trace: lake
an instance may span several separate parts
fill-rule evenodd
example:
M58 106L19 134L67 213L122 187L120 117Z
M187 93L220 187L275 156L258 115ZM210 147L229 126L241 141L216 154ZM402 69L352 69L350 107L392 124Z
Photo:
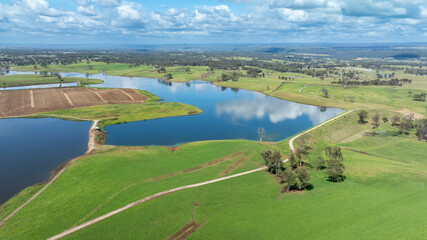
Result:
M280 141L323 122L343 112L343 109L317 107L283 100L246 90L221 87L202 81L193 81L185 83L177 83L148 78L112 76L101 74L94 74L89 77L104 80L103 84L93 85L97 87L118 88L129 88L147 90L157 95L167 102L179 102L189 104L199 108L204 112L197 115L165 118L115 125L106 127L107 135L106 144L131 146L150 145L175 145L187 142L207 140L238 139L258 140L258 128L265 128L265 134L264 141ZM90 122L73 122L50 119L5 119L0 121L0 143L2 151L1 170L7 175L0 180L6 179L7 184L2 180L0 198L0 202L25 187L48 179L50 172L66 161L82 154L86 151ZM60 73L66 77L86 77L80 73ZM30 172L35 174L31 177L26 177ZM10 74L18 74L21 72L10 72ZM8 133L6 138L3 132Z

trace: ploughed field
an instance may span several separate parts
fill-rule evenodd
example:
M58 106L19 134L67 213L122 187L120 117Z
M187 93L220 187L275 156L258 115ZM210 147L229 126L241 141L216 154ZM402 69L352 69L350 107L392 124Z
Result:
M123 104L142 103L148 98L132 89L106 89L84 88L64 88L62 89L39 89L27 90L5 91L0 91L0 118L19 116L44 112L70 109L90 106L114 104Z

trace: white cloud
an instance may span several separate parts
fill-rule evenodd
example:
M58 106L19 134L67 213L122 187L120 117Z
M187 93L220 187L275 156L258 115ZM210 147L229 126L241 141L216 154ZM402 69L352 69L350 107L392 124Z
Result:
M275 42L298 41L337 41L358 40L362 36L364 41L383 39L390 41L422 39L427 25L427 0L416 0L409 2L402 0L391 0L387 1L365 0L356 1L348 0L229 0L229 2L249 4L236 12L228 6L225 0L220 5L214 6L203 5L192 9L170 7L162 11L156 11L146 12L143 5L133 0L73 0L79 5L74 9L63 10L52 8L46 0L15 0L8 4L0 3L0 22L2 31L42 33L57 32L58 28L66 33L89 34L103 34L118 37L124 33L130 36L139 37L147 37L170 38L179 41L177 37L189 37L208 36L214 41L246 39L252 41L258 39L264 39ZM39 24L34 24L35 19Z
M84 15L89 16L95 16L97 15L95 9L93 5L86 6L80 5L79 7L78 5L77 12L78 12Z
M141 17L139 13L132 4L124 4L117 7L117 11L119 15L119 18L124 19L137 20Z
M287 120L292 120L305 115L309 116L312 123L316 125L336 115L343 111L338 109L329 109L323 113L320 111L318 107L290 102L283 102L283 100L265 96L260 94L254 99L238 100L227 102L217 104L216 111L216 115L228 115L235 121L249 121L253 119L260 119L268 118L270 122L275 124Z

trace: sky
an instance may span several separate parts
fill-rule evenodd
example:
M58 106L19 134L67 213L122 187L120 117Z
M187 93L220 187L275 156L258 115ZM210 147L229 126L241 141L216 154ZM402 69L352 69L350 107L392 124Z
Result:
M49 0L0 0L0 43L35 44L109 44L124 45L143 44L240 43L359 43L408 42L427 42L427 0L218 0Z

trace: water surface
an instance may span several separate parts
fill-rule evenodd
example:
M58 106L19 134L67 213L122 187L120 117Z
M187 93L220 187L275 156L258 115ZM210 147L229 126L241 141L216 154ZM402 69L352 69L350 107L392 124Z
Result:
M94 74L89 78L102 79L104 83L93 86L112 88L129 88L147 90L161 97L164 101L186 103L200 108L204 113L198 115L164 118L110 126L106 127L107 135L107 144L116 145L174 145L192 141L234 139L241 139L258 140L258 128L265 128L265 134L264 141L278 141L289 137L327 120L343 112L343 110L334 108L324 108L287 101L264 95L260 93L237 89L216 86L204 81L193 81L185 83L166 82L161 80L135 77L110 76L103 74ZM51 172L66 161L83 154L87 149L89 122L73 122L54 119L2 119L0 123L0 194L0 203L4 201L27 186L48 180ZM86 77L80 73L60 73L66 77ZM8 74L23 74L13 71Z
M49 118L41 119L0 119L0 204L1 204L24 188L34 184L43 182L49 179L52 171L56 169L63 163L69 160L84 154L87 149L88 139L88 133L91 123L89 122L75 122Z
M103 84L95 85L100 87L141 89L149 91L159 96L167 102L179 102L189 104L199 108L204 112L198 115L167 118L121 124L106 127L107 134L107 144L116 145L173 145L192 141L230 139L241 139L258 140L258 128L264 128L266 135L264 141L278 141L289 137L342 113L343 109L329 108L324 108L287 101L251 91L222 87L203 81L194 81L182 83L167 82L160 80L136 77L125 77L97 74L90 77L104 80Z

